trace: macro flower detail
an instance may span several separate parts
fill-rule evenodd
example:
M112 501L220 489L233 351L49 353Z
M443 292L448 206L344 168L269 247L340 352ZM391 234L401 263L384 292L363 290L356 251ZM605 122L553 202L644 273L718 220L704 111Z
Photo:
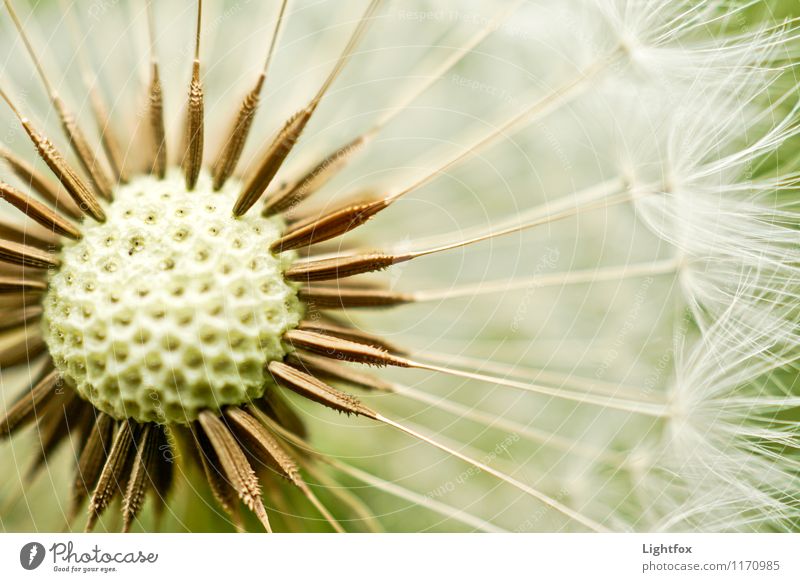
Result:
M285 531L479 530L483 531L794 530L800 517L798 464L797 304L800 261L797 156L790 155L800 132L795 66L798 28L748 11L752 3L616 0L510 1L479 7L457 0L453 11L415 11L388 0L310 3L281 0L262 7L197 1L168 7L149 1L83 10L62 0L61 16L77 66L57 78L47 6L23 12L20 0L5 0L4 26L16 32L0 80L0 93L16 132L0 152L5 168L0 190L9 217L0 224L3 411L0 438L34 427L36 441L19 496L69 448L68 498L60 516L71 528L218 529ZM393 61L400 72L388 75L381 60L383 44L414 56ZM115 38L114 14L128 10L131 29ZM422 37L413 47L403 40L411 31ZM209 524L193 522L201 507Z

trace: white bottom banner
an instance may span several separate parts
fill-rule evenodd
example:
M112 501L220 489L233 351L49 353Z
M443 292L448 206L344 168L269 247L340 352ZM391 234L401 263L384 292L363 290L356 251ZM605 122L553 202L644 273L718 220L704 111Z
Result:
M200 580L245 580L244 575L261 580L412 580L545 580L702 580L799 581L800 577L800 535L776 534L451 534L307 535L203 534L0 534L0 580L92 579L121 581L164 580L188 576Z

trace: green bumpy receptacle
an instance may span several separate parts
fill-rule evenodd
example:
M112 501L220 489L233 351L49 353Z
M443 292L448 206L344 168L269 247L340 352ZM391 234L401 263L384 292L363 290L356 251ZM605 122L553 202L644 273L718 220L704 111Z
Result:
M43 320L44 336L53 360L67 383L97 408L116 418L163 423L187 423L197 418L200 410L245 403L261 396L270 380L265 365L285 356L281 335L297 324L303 312L294 287L285 282L282 275L285 258L271 255L268 248L280 236L281 220L261 217L256 210L236 220L230 212L240 185L231 180L221 192L213 192L209 176L203 173L194 191L186 192L183 176L175 172L162 181L144 175L117 189L114 201L106 206L107 220L103 225L86 219L81 240L66 242L61 252L62 266L50 275Z

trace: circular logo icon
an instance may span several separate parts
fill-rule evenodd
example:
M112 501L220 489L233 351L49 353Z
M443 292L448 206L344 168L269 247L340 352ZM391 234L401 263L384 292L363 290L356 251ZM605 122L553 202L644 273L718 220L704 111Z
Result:
M37 542L31 542L24 545L20 551L20 562L23 568L27 570L33 570L40 566L45 557L45 549L43 545Z

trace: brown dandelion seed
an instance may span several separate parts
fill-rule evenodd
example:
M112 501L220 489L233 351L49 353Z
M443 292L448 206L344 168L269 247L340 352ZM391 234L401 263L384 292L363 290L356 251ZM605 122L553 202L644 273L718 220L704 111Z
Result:
M411 259L412 255L393 255L381 252L370 252L363 254L342 256L296 263L286 270L285 275L287 279L295 281L306 282L322 281L350 277L356 275L383 270L400 262Z
M0 198L5 200L28 216L32 220L54 233L71 238L76 239L80 238L81 234L79 228L71 222L46 206L14 188L6 183L0 182Z
M154 462L156 458L160 428L154 424L146 424L142 431L132 469L122 501L123 532L129 531L133 521L139 513L144 502L145 494L152 483L151 476L154 470Z
M161 179L165 179L168 163L167 151L166 128L164 114L163 90L160 78L159 67L155 39L156 39L154 9L151 0L146 1L148 31L150 42L151 76L148 91L148 119L151 136L151 172Z
M342 235L362 225L389 206L391 201L388 197L379 199L363 201L347 204L318 218L313 218L294 225L278 240L271 245L270 250L275 253L285 252L291 250L325 241Z
M182 166L184 171L187 190L193 190L197 182L202 165L204 144L204 97L202 85L200 79L200 45L202 14L202 0L198 0L197 9L197 20L195 44L195 55L192 67L192 72L189 91L187 115L185 123L185 148Z
M97 416L89 436L82 449L77 463L76 474L73 482L70 513L70 522L77 514L79 507L94 489L97 483L111 448L115 425L114 419L110 416L101 412Z
M295 368L302 370L314 376L328 381L345 383L350 386L366 390L374 390L388 392L392 391L392 384L376 376L359 371L331 360L298 351L286 357L286 362Z
M255 513L267 531L271 533L271 527L262 501L259 483L253 470L243 452L225 424L216 416L208 412L201 412L199 419L199 423L208 439L218 458L223 473L244 504Z
M414 302L413 295L398 292L369 288L362 288L314 286L306 286L298 289L298 296L311 306L320 309L374 308L386 308Z
M0 261L32 268L40 268L57 267L60 263L59 259L52 253L40 250L34 247L9 241L0 240Z
M269 370L276 382L285 387L308 399L343 413L374 417L375 413L354 397L338 390L328 385L311 375L281 362L272 362L269 366Z
M14 174L60 213L65 214L68 218L77 219L82 218L83 214L70 197L64 195L63 191L48 178L43 175L29 163L9 150L0 146L0 155L6 162Z
M23 127L33 143L39 155L56 176L77 206L87 215L99 222L104 222L106 218L105 214L94 195L86 185L74 169L70 167L51 141L39 133L26 118L20 118Z
M238 506L239 494L225 475L218 457L207 436L199 425L192 428L192 433L200 462L204 472L207 482L216 501L232 520L238 532L244 530Z
M121 494L123 484L126 480L131 458L135 451L134 443L139 427L126 420L121 422L116 431L110 451L99 477L97 484L90 500L88 512L89 516L86 526L86 531L92 531L97 520L117 494Z
M410 367L409 361L404 358L391 354L384 349L370 345L316 332L312 332L295 329L288 331L283 338L294 347L310 351L323 356L380 367L387 366Z
M239 408L232 407L227 409L224 414L236 430L238 435L245 438L248 451L258 455L260 460L278 472L289 481L296 484L300 478L299 470L295 462L290 456L277 442L271 434L251 415Z

